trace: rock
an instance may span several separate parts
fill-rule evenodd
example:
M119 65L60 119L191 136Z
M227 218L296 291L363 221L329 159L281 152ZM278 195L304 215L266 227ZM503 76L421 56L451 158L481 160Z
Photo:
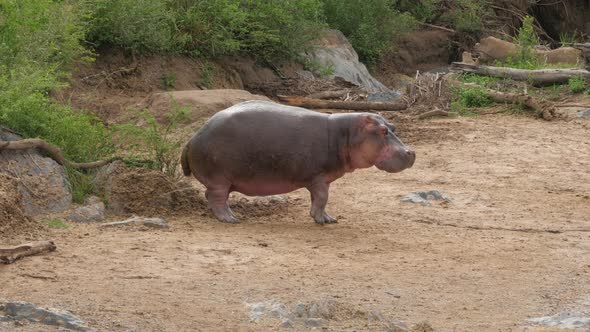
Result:
M318 318L309 318L305 320L305 325L309 327L318 327L322 326L324 322L322 319Z
M448 203L452 202L451 198L445 194L436 190L430 190L432 191L414 192L410 193L405 196L400 201L417 204L424 206L432 206L431 200L442 201Z
M401 95L402 94L396 91L391 90L389 91L379 92L371 94L368 96L367 101L372 102L389 102L394 100L400 97Z
M276 299L272 299L264 302L252 303L246 303L250 308L250 319L252 322L256 322L265 316L282 319L289 319L289 312L286 306L282 303Z
M106 223L100 225L100 227L111 227L131 225L141 225L154 228L159 228L164 229L169 227L165 220L160 218L150 218L138 217L135 217L122 221Z
M6 150L0 151L0 173L4 173L16 178L19 182L18 189L22 196L23 208L26 215L31 216L47 213L61 212L68 209L71 205L72 201L72 197L68 180L63 167L50 158L44 157L35 149L29 149L27 150ZM0 127L0 140L9 141L20 140L21 137L7 130Z
M328 29L319 39L315 41L314 49L307 56L310 61L319 63L322 66L333 68L333 74L327 76L330 78L339 77L364 89L369 93L391 91L369 73L365 65L359 62L358 55L350 43L342 33L338 30Z
M300 71L296 71L296 73L298 76L300 78L304 80L310 81L315 79L314 75L311 71L305 70L298 70Z
M50 308L45 309L37 306L31 303L18 301L10 302L0 300L0 312L5 315L3 319L9 319L14 321L27 320L31 322L60 327L78 331L96 331L84 325L84 322L69 312L62 310Z
M511 57L515 56L519 51L519 47L513 43L493 37L487 37L480 40L480 42L475 45L474 50L477 55L479 60L483 63L490 63L497 60L500 61L504 61ZM571 47L563 47L552 50L536 49L534 51L540 62L551 64L556 64L560 63L567 64L579 64L584 62L581 50Z
M294 327L292 321L290 319L286 319L281 322L280 326L284 328L292 328Z
M528 319L529 322L536 324L559 328L561 329L580 330L586 331L586 330L590 329L590 316L584 316L569 312L564 312L552 316L548 316Z
M167 120L167 116L175 105L191 109L188 115L187 123L194 123L208 118L217 112L241 102L252 100L256 100L271 101L267 97L253 94L245 90L229 89L214 89L212 90L198 90L176 91L157 93L152 94L147 100L145 105L160 123L165 123Z
M576 112L575 116L579 118L590 118L590 109L585 109L587 110L584 110Z
M105 206L103 202L99 201L99 202L77 208L70 214L69 218L71 221L84 223L88 222L92 222L101 221L105 218Z

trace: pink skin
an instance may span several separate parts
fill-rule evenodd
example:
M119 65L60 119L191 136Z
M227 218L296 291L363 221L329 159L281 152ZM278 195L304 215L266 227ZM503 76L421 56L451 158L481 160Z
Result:
M182 156L184 175L192 174L207 187L206 195L209 207L218 219L230 223L238 223L237 219L227 204L229 193L235 191L248 195L269 195L286 193L301 188L307 188L312 196L310 214L317 224L335 223L336 219L325 212L325 208L328 200L330 183L354 170L374 166L388 172L398 172L413 165L416 154L402 144L393 132L395 128L378 115L368 114L325 115L307 110L262 102L240 104L219 113L187 144ZM275 125L259 127L265 123L274 123Z

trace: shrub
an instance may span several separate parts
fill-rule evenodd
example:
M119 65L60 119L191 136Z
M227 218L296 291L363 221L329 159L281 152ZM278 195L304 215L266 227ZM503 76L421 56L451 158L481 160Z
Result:
M568 84L570 92L574 94L582 92L586 89L586 80L583 76L579 75L573 77L568 80Z
M413 30L416 23L415 19L409 14L405 13L401 13L395 9L395 0L369 0L365 1L357 0L323 0L326 19L330 27L340 30L346 35L358 53L361 60L370 64L375 62L392 41Z
M174 49L173 37L174 15L168 8L166 0L88 0L86 4L88 15L88 22L89 29L87 38L97 44L109 44L121 47L136 52L165 52Z
M128 150L132 151L135 155L128 159L132 163L140 157L146 157L149 159L140 163L144 166L161 171L172 178L177 178L181 143L181 141L173 136L173 132L186 118L189 109L182 108L174 103L172 112L168 114L165 125L158 123L154 116L146 110L140 111L136 111L138 116L145 122L145 126L139 127L133 124L124 124L116 126L116 131L119 135L121 146Z
M85 33L79 18L81 11L69 1L31 0L6 0L0 4L2 15L0 21L0 54L3 60L0 69L0 123L28 137L40 137L60 147L67 158L77 162L97 159L111 152L109 132L95 117L83 112L75 112L69 107L58 105L49 98L49 92L65 85L59 80L67 75L65 69L76 60L88 54L80 44L80 39Z
M229 54L246 53L265 59L270 59L276 57L290 57L306 49L312 40L316 38L320 30L324 27L321 2L317 0L281 1L271 2L264 0L203 0L195 2L184 0L175 0L172 4L176 16L177 38L181 52L209 56L216 56Z

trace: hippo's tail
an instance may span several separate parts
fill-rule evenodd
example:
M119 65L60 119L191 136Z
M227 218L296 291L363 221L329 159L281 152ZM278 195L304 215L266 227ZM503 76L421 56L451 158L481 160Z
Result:
M185 176L189 176L191 175L191 171L188 160L188 152L190 143L191 142L187 143L182 152L181 157L181 164L183 172Z

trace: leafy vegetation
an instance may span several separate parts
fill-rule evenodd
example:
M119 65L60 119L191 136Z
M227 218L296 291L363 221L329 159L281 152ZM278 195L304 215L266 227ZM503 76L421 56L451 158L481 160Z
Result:
M56 218L58 217L54 218L50 218L43 220L43 223L47 225L49 228L60 229L66 229L70 227L62 218Z
M382 53L395 39L412 30L416 24L416 20L408 13L402 13L395 8L396 1L392 0L369 0L365 1L351 0L344 1L336 0L323 0L326 19L329 26L342 31L348 38L358 53L361 59L369 64L375 62Z
M397 0L397 7L400 11L409 13L420 22L431 22L435 21L452 26L458 31L467 32L478 32L483 28L483 23L482 19L486 11L487 5L487 1L469 0L457 0L453 1L433 0L423 0L419 1L409 0Z
M581 75L571 77L568 82L569 89L572 94L580 93L586 90L586 83L587 85L586 79Z
M137 160L141 157L147 157L150 163L140 163L144 166L158 170L173 178L178 178L177 169L180 161L178 152L182 142L179 139L172 136L172 132L186 119L188 113L188 109L182 108L173 102L173 111L167 115L166 124L159 124L154 116L146 110L136 111L138 116L145 122L145 127L139 127L133 124L124 124L116 126L116 131L119 137L119 141L126 150L132 152L131 161Z
M64 87L61 79L67 76L67 70L75 61L87 59L89 54L80 43L86 33L79 19L81 15L80 10L73 2L67 1L56 2L49 0L5 0L0 5L0 57L2 61L0 65L0 123L28 137L39 137L62 148L66 157L75 161L87 161L97 159L111 153L111 147L108 130L93 116L85 112L76 112L69 107L57 104L49 96L50 91Z
M95 44L109 44L125 48L134 52L153 53L177 53L207 57L247 53L266 59L282 56L292 56L307 47L323 26L322 8L320 0L280 1L248 0L203 0L197 1L179 0L87 0L89 30L88 37Z

